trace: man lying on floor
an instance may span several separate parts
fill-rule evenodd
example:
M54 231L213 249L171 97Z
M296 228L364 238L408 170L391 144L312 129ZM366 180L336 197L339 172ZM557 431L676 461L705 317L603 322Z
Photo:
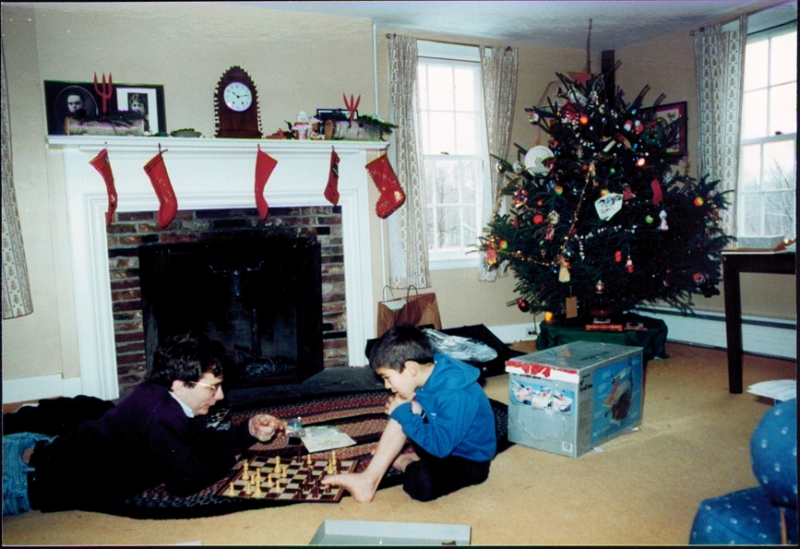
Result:
M190 333L169 337L154 353L152 369L146 381L99 419L85 422L67 434L55 437L31 433L17 433L3 437L3 515L15 515L38 509L44 512L75 509L100 511L111 502L119 501L163 483L170 492L179 496L190 495L216 482L233 466L239 454L257 442L269 441L283 426L281 421L269 414L259 414L224 432L206 428L206 415L211 407L224 396L221 386L227 354L221 343L198 338Z

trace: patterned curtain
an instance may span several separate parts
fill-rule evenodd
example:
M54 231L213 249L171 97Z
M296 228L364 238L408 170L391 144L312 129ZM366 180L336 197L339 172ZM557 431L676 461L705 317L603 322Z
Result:
M698 176L706 175L712 180L720 180L719 190L736 190L738 175L744 63L744 52L747 36L747 14L738 19L738 28L723 33L721 24L708 27L695 34L694 42L699 116L698 157ZM727 234L736 235L736 210L734 200L731 207L721 212L721 226Z
M486 123L489 153L503 158L507 155L511 133L517 83L518 49L509 47L481 47L482 70ZM491 176L490 188L484 188L483 201L483 226L487 225L491 218L496 203L499 198L499 193L505 177L495 169L496 160L488 156ZM480 251L479 272L479 281L493 281L507 274L507 262L502 262L497 270L490 270L485 258L485 254Z
M13 181L10 123L8 94L4 54L4 47L0 41L0 72L2 104L2 126L1 130L2 142L2 260L2 306L3 320L27 315L33 312L33 308L29 284L22 237Z
M406 196L405 204L388 218L389 264L389 284L391 288L406 288L411 285L420 288L430 288L427 235L423 186L423 165L421 153L422 148L418 131L420 117L417 93L417 77L418 57L417 42L415 38L391 35L388 43L390 68L390 121L400 127L393 132L394 145L390 151L390 160Z

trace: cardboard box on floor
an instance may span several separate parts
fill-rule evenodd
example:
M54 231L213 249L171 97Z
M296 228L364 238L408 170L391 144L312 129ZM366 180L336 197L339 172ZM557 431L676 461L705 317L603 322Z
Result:
M506 363L506 370L509 374L508 436L510 441L541 450L576 458L609 440L632 430L642 423L643 385L642 348L584 341L578 341L509 359Z
M409 545L469 545L471 538L471 527L466 525L367 521L343 520L334 520L326 519L320 526L311 541L309 545L388 545L392 546Z

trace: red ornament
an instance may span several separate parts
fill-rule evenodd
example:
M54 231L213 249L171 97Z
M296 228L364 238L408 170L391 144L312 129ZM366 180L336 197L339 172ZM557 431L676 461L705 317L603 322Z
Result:
M517 300L517 305L520 311L524 313L529 311L530 309L530 305L525 299L521 298Z
M622 260L622 256L621 251L616 251L615 254L615 261L619 263Z
M631 257L629 255L626 262L626 269L629 274L633 274L634 268Z
M539 224L542 223L543 219L543 216L539 214L536 214L533 219L533 220L535 224Z

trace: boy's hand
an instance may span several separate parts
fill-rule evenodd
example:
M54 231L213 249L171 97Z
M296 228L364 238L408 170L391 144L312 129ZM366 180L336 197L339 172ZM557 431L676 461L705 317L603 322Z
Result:
M387 401L386 408L386 414L390 415L395 408L402 404L407 403L412 403L412 410L414 405L413 400L415 396L415 393L413 393L406 399L397 394L393 394Z
M283 430L284 426L280 420L268 414L259 414L252 416L249 422L249 433L263 443L269 441L278 430Z

